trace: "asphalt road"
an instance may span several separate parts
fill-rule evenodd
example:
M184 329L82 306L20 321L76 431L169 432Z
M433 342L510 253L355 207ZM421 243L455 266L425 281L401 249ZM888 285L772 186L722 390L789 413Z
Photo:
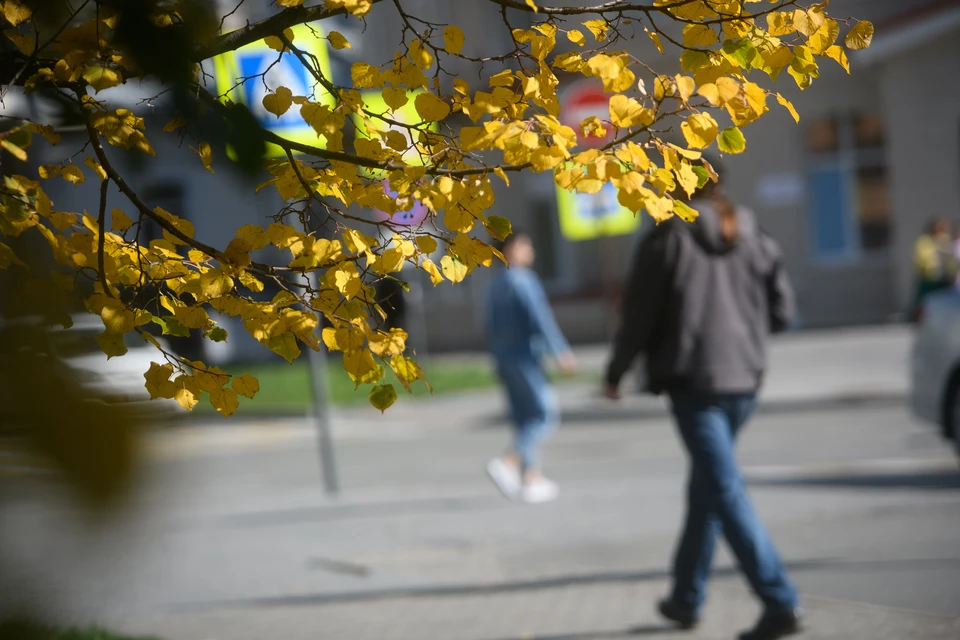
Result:
M481 474L483 463L507 441L503 426L478 424L425 436L345 441L337 446L344 492L336 502L323 497L314 440L306 432L242 447L168 450L148 464L140 490L123 516L100 522L76 514L50 477L8 478L0 507L0 574L7 606L42 605L68 621L105 621L174 638L253 638L266 628L277 637L345 637L334 631L311 636L303 616L315 614L355 638L582 638L622 636L569 633L581 623L590 629L632 621L654 624L648 601L664 590L673 540L681 518L685 459L665 418L629 419L621 411L608 415L572 414L546 450L547 470L563 487L560 501L541 507L514 506L499 497ZM882 638L880 631L841 632L840 613L850 614L852 629L866 629L867 614L891 616L881 627L897 639L897 615L914 638L957 637L924 630L923 621L960 628L960 476L954 455L928 426L914 422L896 401L846 406L811 406L761 414L745 432L739 449L753 496L810 608L822 622L821 637ZM706 613L717 618L716 638L751 620L756 611L724 552L717 559L716 597ZM554 622L566 635L549 635L540 622L510 623L510 616L529 615L532 606L563 615Z

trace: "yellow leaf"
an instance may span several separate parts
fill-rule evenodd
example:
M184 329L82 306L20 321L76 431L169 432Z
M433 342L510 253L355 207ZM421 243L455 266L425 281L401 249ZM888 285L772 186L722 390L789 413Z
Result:
M379 331L373 331L369 337L369 347L371 352L380 357L399 355L403 353L406 347L407 333L399 329L393 328L389 332Z
M151 362L149 370L143 374L145 381L145 388L149 392L151 399L156 398L170 398L173 392L172 385L169 380L174 371L173 365L169 364L161 365L155 362Z
M369 351L365 350L357 350L344 353L343 358L343 365L349 376L357 385L373 383L382 378L382 369L377 365Z
M768 31L771 36L778 36L789 35L795 31L793 24L793 14L790 12L774 12L767 15L767 25Z
M83 78L98 92L105 89L117 86L123 81L118 72L110 68L98 65L94 65L86 68L83 73Z
M718 124L710 114L704 113L691 115L688 119L681 124L681 128L689 146L700 149L708 147L716 138L718 134Z
M778 103L785 107L797 123L799 122L800 116L791 102L778 93L776 96Z
M422 370L411 358L404 356L394 356L390 361L390 365L399 380L409 392L410 384L419 379L423 379L424 375Z
M708 100L712 106L721 106L721 100L719 90L715 84L711 83L701 85L697 90L698 94Z
M657 48L659 53L662 54L664 53L664 49L660 34L655 31L651 31L645 27L645 31L648 36Z
M852 50L859 50L864 49L870 46L874 32L874 27L872 23L864 20L859 22L850 30L845 38L845 45Z
M233 390L228 388L213 389L210 393L210 404L215 407L217 411L225 417L232 415L237 409L239 405L239 401L237 393Z
M767 110L766 103L767 96L766 91L756 84L748 81L743 84L747 101L750 107L757 115L761 115Z
M360 293L362 286L356 267L353 263L347 263L340 266L334 273L334 281L337 288L348 301Z
M213 175L214 171L211 166L212 160L212 150L210 144L206 142L200 142L196 150L206 170L207 170ZM270 96L265 96L264 100L265 100ZM284 89L282 86L280 89Z
M825 55L840 64L848 74L850 73L849 62L846 52L840 45L833 45L826 50Z
M190 306L176 307L173 312L176 319L187 328L196 329L206 328L210 321L209 316L203 308L195 305Z
M397 399L397 393L393 384L380 384L373 387L370 392L369 397L370 404L377 409L383 412L395 403Z
M279 118L282 115L290 108L293 103L293 96L291 90L283 86L279 86L274 93L268 94L263 97L262 102L265 109ZM210 167L205 163L208 169Z
M739 95L741 88L740 83L735 79L727 77L721 77L716 80L716 84L718 91L721 104L725 104L733 100Z
M566 35L569 41L579 46L583 46L585 44L586 40L585 36L578 29L572 29L567 31Z
M259 392L260 388L258 379L248 374L243 374L240 376L234 377L231 385L233 389L237 394L248 398L253 399L256 393Z
M674 201L673 206L673 212L682 219L687 222L694 222L698 216L698 211L692 208L685 203L680 201Z
M451 54L456 55L460 53L464 44L464 35L461 29L455 25L450 25L444 28L443 36L444 40L444 47L447 52Z
M454 284L458 283L464 280L468 273L467 266L457 259L449 255L444 255L441 260L441 268L444 276Z
M534 1L535 0L525 0L526 5L529 7L536 13L538 12L538 8Z
M746 145L745 139L739 128L733 126L725 129L720 133L718 140L718 146L721 152L733 154L738 154L745 151Z
M3 3L3 13L6 20L14 27L29 19L32 15L32 11L29 7L22 4L17 0L6 0Z
M807 45L816 53L821 55L825 53L827 49L834 45L839 35L839 25L836 20L831 19L827 19L823 25L809 38Z
M306 0L277 0L276 3L279 7L280 6L287 8L299 6L303 4ZM339 2L340 5L344 4L343 2Z
M69 164L61 168L61 177L76 186L78 184L85 182L85 177L79 167L73 164Z
M24 149L6 139L2 139L0 142L0 147L1 147L9 152L20 161L27 161L28 155Z
M587 20L583 24L593 35L597 41L603 41L606 37L609 27L608 21L602 19Z
M448 104L432 93L425 92L417 95L414 102L418 114L427 122L438 122L443 120L450 112L450 108Z
M263 41L266 45L277 52L282 52L284 49L283 41L277 36L268 36L263 39ZM293 43L295 35L291 28L284 29L283 34L289 42Z
M418 236L415 240L417 247L422 254L429 255L433 254L437 249L437 242L433 237L427 236Z
M60 165L41 165L38 169L39 176L43 179L47 179L52 178L58 175L60 171Z
M698 185L699 178L689 163L682 162L675 172L679 183L688 196L692 196Z
M111 212L111 226L113 230L119 233L124 233L133 225L133 221L119 208L113 208Z
M200 288L202 295L209 299L220 298L233 290L234 284L232 278L218 269L212 269L200 275Z
M101 349L109 358L121 356L127 353L127 348L124 343L123 335L105 331L96 336L95 340Z
M107 180L108 176L106 172L92 156L89 156L85 159L84 164L96 172L98 176L101 180Z
M432 260L427 259L422 262L422 268L430 277L432 284L435 286L443 282L443 277L436 265Z
M363 62L353 63L351 70L351 78L355 86L359 88L368 89L379 87L383 84L382 74L378 68Z
M382 92L382 96L387 106L394 110L399 109L408 103L409 99L406 89L398 87L385 87Z
M350 43L343 35L336 31L332 31L328 34L327 38L333 48L337 50L348 49L352 48Z
M650 109L646 109L636 100L621 94L617 94L610 99L609 108L611 123L618 127L625 128L636 126L647 126L653 122L654 117L653 113Z
M52 224L58 231L64 231L77 223L77 217L75 214L63 212L52 212L49 217Z
M696 86L694 79L692 77L677 75L676 78L677 86L677 90L683 102L686 103L693 94L695 90Z
M689 24L684 27L683 34L683 44L688 47L705 48L711 46L718 42L718 37L715 31L706 25L698 24Z
M192 390L185 388L178 388L174 394L173 398L180 406L186 410L191 411L198 402L198 399Z

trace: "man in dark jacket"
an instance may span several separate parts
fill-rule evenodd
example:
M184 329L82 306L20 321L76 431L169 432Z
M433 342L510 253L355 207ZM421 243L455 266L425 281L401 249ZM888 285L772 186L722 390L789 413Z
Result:
M685 628L695 627L704 600L717 534L722 532L755 593L763 601L764 613L755 628L741 635L742 640L770 640L797 632L801 626L797 592L787 577L778 553L750 503L735 457L735 437L754 410L765 367L767 334L787 328L794 314L794 298L777 244L760 230L751 212L734 206L723 196L718 184L709 183L691 204L700 214L693 225L675 218L659 224L641 243L625 295L622 323L606 376L607 396L618 399L621 379L639 353L645 355L647 387L654 394L666 393L691 465L687 497L688 511L674 561L672 594L659 604L661 614Z

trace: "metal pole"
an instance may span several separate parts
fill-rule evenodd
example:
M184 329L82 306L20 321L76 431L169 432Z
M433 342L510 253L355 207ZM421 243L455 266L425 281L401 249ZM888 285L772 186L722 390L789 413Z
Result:
M318 445L325 492L330 496L336 496L339 491L339 482L333 440L331 432L329 383L327 373L327 349L321 338L319 352L308 348L308 355L310 375L313 398L313 416L316 422L318 433ZM316 274L311 273L310 278L314 287L316 282Z
M424 290L420 283L412 278L409 284L410 290L408 296L409 304L407 308L410 310L405 321L409 324L410 342L416 353L418 362L424 368L428 359L428 339L426 321Z

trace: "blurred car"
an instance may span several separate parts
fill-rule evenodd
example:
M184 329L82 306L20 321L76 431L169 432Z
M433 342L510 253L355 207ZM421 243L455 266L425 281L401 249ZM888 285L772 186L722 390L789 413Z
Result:
M98 316L81 315L73 317L73 325L66 329L58 325L46 325L32 317L0 320L0 416L6 417L1 421L9 426L16 423L16 415L12 415L10 408L18 405L14 398L5 397L16 385L6 384L8 376L16 376L18 365L24 354L41 359L50 358L47 362L54 379L47 382L53 392L50 396L54 402L58 393L75 393L85 399L108 403L121 403L143 417L172 419L181 413L175 402L162 399L152 400L144 386L145 380L143 375L149 368L152 361L163 361L162 355L153 345L145 341L135 331L124 335L124 343L128 350L125 355L108 359L94 339L105 330ZM161 341L165 351L171 350Z
M938 425L944 438L953 439L956 451L960 456L960 290L952 289L930 295L924 300L917 323L911 362L911 387L910 400L912 411L916 416Z

